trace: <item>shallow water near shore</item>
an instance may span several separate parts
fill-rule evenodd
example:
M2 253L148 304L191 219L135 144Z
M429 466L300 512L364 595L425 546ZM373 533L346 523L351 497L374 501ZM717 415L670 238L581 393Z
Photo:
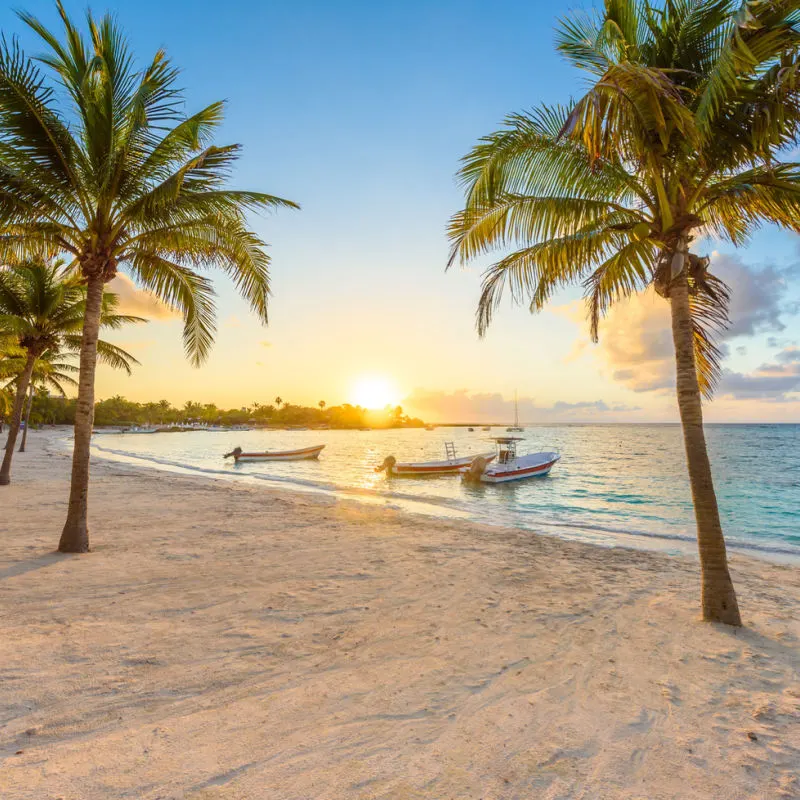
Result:
M549 477L502 485L467 486L457 477L388 479L373 469L389 454L403 462L443 459L445 441L454 441L459 456L491 451L490 435L503 435L504 429L470 432L465 428L426 430L188 432L147 435L97 435L93 442L96 455L168 470L190 470L228 479L270 484L289 489L325 492L403 507L433 515L464 517L482 523L516 527L601 544L681 552L694 549L694 522L679 425L531 425L521 433L520 452L557 449L563 456ZM758 425L708 425L707 436L728 545L755 555L800 559L800 425ZM319 461L271 462L236 465L222 456L238 445L245 450L277 450L297 448L326 443Z

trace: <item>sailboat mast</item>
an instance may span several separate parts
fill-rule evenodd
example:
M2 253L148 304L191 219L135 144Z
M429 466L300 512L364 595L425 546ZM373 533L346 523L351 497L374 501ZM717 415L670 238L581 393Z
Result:
M515 418L514 425L515 427L519 427L518 409L518 396L516 388L515 390Z

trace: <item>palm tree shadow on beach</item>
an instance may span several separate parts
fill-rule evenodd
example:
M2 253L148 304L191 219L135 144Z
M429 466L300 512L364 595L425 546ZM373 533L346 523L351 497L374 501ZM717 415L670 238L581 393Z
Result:
M0 581L15 577L53 565L67 559L66 555L53 551L45 554L17 561L5 568L0 570Z

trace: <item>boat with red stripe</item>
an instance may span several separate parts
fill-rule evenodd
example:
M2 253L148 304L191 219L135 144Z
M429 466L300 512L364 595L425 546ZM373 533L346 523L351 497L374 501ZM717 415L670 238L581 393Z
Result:
M465 480L488 483L499 483L545 476L549 474L552 468L561 457L557 451L545 451L521 455L517 455L517 442L522 441L522 437L499 437L494 439L497 447L496 461L491 464L477 457L464 475Z
M380 466L376 467L376 472L385 471L388 476L401 477L416 477L460 474L467 470L476 459L475 455L459 457L456 454L454 442L445 442L446 460L422 462L397 462L394 456L388 456ZM489 453L479 456L489 462L495 458L495 454Z

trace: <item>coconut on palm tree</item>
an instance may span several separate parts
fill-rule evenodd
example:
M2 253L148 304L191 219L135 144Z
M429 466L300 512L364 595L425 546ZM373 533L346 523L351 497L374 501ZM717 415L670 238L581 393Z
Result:
M710 398L720 374L721 353L713 338L728 322L728 288L709 272L709 260L690 249L705 232L740 245L764 222L800 230L800 163L779 160L800 132L800 95L797 1L733 3L726 0L671 0L660 7L643 0L607 0L601 13L572 16L560 24L557 35L558 49L590 78L589 92L570 105L539 108L509 117L501 130L486 137L465 157L459 174L466 190L466 207L452 218L449 231L453 244L451 259L466 262L497 249L510 251L485 272L477 319L479 333L485 333L505 289L538 312L558 288L577 283L585 289L592 339L597 339L600 321L613 302L652 287L670 304L677 373L677 395L696 519L702 578L703 619L742 624L730 575L703 428L702 397Z
M85 552L89 547L87 516L90 441L94 400L94 382L103 288L122 269L138 284L184 315L184 346L192 362L199 365L209 353L215 330L213 284L201 273L210 267L225 270L257 315L266 322L269 290L268 261L263 242L247 227L246 212L295 204L259 192L229 190L225 183L239 152L239 145L215 146L212 139L223 118L223 103L215 103L189 116L183 115L183 95L177 84L178 73L162 50L138 70L121 29L109 15L97 20L89 13L86 33L74 26L59 0L57 7L63 28L60 37L26 12L19 16L40 39L46 51L33 60L15 43L0 44L0 259L37 247L67 254L87 286L69 509L58 549L67 552Z
M43 362L39 376L52 385L55 376L46 377L47 363L53 364L56 357L79 352L82 345L81 331L83 327L87 301L87 290L78 275L70 274L58 263L51 265L38 261L17 264L0 271L0 334L6 342L13 343L14 350L7 350L0 377L13 375L15 396L6 448L0 472L0 485L9 485L15 441L20 428L26 395L39 362ZM131 322L143 322L141 318L116 313L117 296L107 292L101 296L99 327L114 329ZM98 357L110 365L130 371L131 365L137 363L133 356L115 345L98 339L96 345Z

